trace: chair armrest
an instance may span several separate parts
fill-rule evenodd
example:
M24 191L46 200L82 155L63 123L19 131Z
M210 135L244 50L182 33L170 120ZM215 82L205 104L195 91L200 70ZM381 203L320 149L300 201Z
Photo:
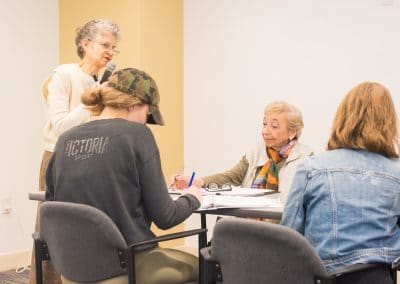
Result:
M38 192L30 192L28 195L29 200L44 201L46 201L46 193L45 191L42 191Z
M206 233L208 229L194 229L196 230L191 230L175 233L165 235L161 236L148 240L135 243L129 246L129 248L133 248L149 244L166 241L174 239L182 238L195 235L199 235L199 236Z
M374 264L364 263L362 264L354 264L341 269L335 270L329 273L332 276L337 277L343 274L347 274L361 271L366 270L373 268L385 266L384 264Z

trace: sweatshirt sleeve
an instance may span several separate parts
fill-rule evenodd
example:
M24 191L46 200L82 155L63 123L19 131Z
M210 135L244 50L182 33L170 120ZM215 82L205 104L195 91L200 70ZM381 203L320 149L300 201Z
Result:
M144 139L141 146L142 150L141 154L144 159L138 167L143 200L146 211L151 221L153 221L160 229L167 229L176 225L182 222L191 215L192 212L200 206L200 202L192 195L185 195L180 197L174 201L169 195L162 170L159 152L153 136L150 132L148 139Z

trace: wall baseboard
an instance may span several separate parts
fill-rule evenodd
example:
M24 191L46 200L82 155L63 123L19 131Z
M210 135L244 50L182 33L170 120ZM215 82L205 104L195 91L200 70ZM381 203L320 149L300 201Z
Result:
M16 251L8 253L0 253L0 271L4 271L21 267L26 266L30 264L30 260L31 250L23 250L21 251Z

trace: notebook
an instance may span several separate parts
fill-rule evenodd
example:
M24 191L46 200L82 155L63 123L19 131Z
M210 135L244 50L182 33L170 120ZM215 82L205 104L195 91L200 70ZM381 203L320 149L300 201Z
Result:
M261 196L269 194L277 193L275 190L265 189L245 188L232 186L232 190L226 191L207 191L209 190L203 188L202 193L203 196L212 195L234 196L245 196L243 197L249 196L247 197ZM180 195L182 191L178 190L169 190L169 193L173 195Z

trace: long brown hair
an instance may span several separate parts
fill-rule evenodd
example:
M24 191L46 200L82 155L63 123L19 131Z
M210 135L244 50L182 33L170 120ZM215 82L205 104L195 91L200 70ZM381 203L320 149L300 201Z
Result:
M352 88L342 101L337 111L332 128L331 136L328 142L327 149L330 150L342 148L366 150L380 154L390 158L393 157L399 157L398 150L398 124L396 111L390 93L387 88L378 83L372 82L364 82Z
M143 103L140 99L135 96L130 95L107 86L103 86L84 92L81 98L82 102L90 112L94 115L99 115L106 106L114 108L127 108L134 105Z

